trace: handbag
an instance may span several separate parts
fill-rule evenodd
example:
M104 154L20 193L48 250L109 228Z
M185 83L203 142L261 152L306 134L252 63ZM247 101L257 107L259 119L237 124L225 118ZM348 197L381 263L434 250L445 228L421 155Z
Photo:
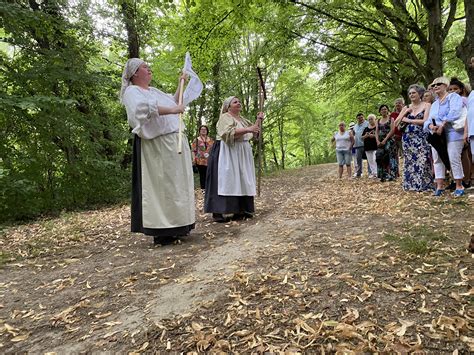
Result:
M427 137L427 141L437 152L441 160L445 166L447 170L451 170L448 152L447 149L447 145L446 138L444 130L441 135L430 133L429 133Z
M398 125L398 130L403 133L407 127L408 126L408 122L399 121L401 122Z
M452 128L456 130L462 130L464 129L467 116L467 108L468 107L464 106L462 108L460 117L456 120L452 122Z

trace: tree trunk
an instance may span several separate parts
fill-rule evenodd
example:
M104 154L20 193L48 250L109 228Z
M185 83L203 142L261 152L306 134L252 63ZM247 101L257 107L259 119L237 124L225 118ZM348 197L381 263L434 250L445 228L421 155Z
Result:
M279 117L278 120L278 130L280 145L281 161L280 165L283 171L285 168L285 155L284 136L283 128L284 130L284 119L283 117Z
M443 47L444 41L442 19L442 5L440 0L425 0L423 2L428 14L428 42L424 48L425 54L426 52L425 79L428 84L435 78L443 75Z
M474 2L471 0L464 0L464 4L466 19L466 28L465 35L463 39L456 49L456 53L457 57L463 61L466 70L469 78L470 85L474 90L474 66L470 66L471 59L474 55Z
M219 58L212 68L213 88L214 88L213 95L211 100L212 104L211 115L209 122L210 122L210 129L214 135L216 132L216 125L220 115L220 110L222 104L220 94L220 73L221 63Z
M120 11L123 17L123 18L127 33L128 51L128 58L139 58L139 48L140 46L138 33L136 25L136 7L130 4L128 0L123 0L120 5Z
M272 154L274 163L277 169L279 169L279 163L277 158L276 151L274 143L273 135L270 130L270 141Z
M123 17L123 19L127 33L128 53L128 58L139 58L139 38L136 26L136 8L131 5L128 0L123 0L120 4L119 10ZM130 164L132 160L132 149L133 139L134 138L130 137L127 142L127 151L124 155L122 159L121 165L123 169L126 169ZM132 129L129 127L129 133L131 134Z

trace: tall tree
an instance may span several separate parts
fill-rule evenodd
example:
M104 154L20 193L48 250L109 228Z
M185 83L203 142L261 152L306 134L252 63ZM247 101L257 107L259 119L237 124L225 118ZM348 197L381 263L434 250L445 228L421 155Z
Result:
M470 0L464 0L465 17L466 19L465 24L466 28L464 37L461 43L457 46L456 50L456 54L459 59L461 59L468 74L469 79L471 88L474 88L474 66L469 65L471 57L474 57L474 2Z

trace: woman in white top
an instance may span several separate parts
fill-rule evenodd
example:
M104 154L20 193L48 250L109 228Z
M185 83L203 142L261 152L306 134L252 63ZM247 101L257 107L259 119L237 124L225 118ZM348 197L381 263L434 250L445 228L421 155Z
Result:
M464 144L463 135L463 129L459 130L453 126L453 122L460 118L461 115L463 102L461 96L454 92L448 94L449 79L445 77L437 77L431 85L434 89L437 96L436 100L431 107L429 117L425 124L425 130L430 130L432 134L445 135L447 143L447 151L452 174L455 181L456 187L453 196L459 197L465 194L462 182L464 175L461 162L461 155ZM433 146L432 151L436 185L436 190L433 196L440 197L444 192L444 183L446 167L437 150Z
M340 122L339 127L339 131L335 133L332 139L332 142L335 142L336 148L336 155L339 168L339 178L342 178L343 172L343 166L346 165L347 173L349 178L351 178L351 163L352 159L351 150L354 143L354 138L352 132L345 129L346 126L344 122Z
M257 114L257 123L253 124L246 119L240 116L241 108L240 100L236 96L231 96L224 101L217 127L216 141L212 147L208 160L205 194L205 203L204 212L213 213L213 217L216 222L225 222L229 220L224 214L233 214L233 219L252 218L254 211L254 197L256 193L255 170L252 149L249 140L260 132L260 123L263 118L263 112Z
M123 72L120 99L126 108L128 121L134 134L132 180L131 231L153 236L155 244L165 244L172 241L177 237L186 235L194 228L195 220L194 191L190 149L185 134L182 138L182 154L178 154L177 150L179 131L179 120L178 113L184 112L184 105L178 105L178 91L174 96L166 94L155 88L149 86L152 77L152 73L148 65L140 59L134 58L127 61Z

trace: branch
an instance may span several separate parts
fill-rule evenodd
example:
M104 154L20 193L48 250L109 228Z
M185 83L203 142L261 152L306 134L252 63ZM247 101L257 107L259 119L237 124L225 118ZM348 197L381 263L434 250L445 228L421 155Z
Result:
M354 58L361 59L372 62L381 63L385 63L386 61L370 57L369 57L358 55L348 51L329 44L327 43L320 42L311 38L308 38L294 31L290 31L292 34L300 38L305 39L313 43L321 45L327 47L336 51L342 54L344 54Z
M457 8L457 0L450 0L450 9L449 14L444 27L443 26L442 34L443 40L446 39L448 33L452 25L456 19L455 17Z
M407 23L404 23L401 19L396 16L385 6L383 6L380 0L377 0L376 3L380 3L376 6L382 6L387 12L387 14L384 13L391 22L395 25L395 21L400 25L403 31L407 28L411 29L415 35L419 38L420 42L420 46L424 46L428 43L428 39L423 31L409 13L403 0L392 0L392 4L400 10L404 14L407 19Z
M202 47L209 38L213 30L220 24L224 21L225 21L228 16L235 10L233 9L228 12L227 13L223 18L213 25L211 29L208 32L205 38L201 43L199 47L199 49L202 49Z
M388 35L385 33L374 30L373 28L367 27L358 23L351 22L337 17L323 10L307 4L300 2L296 0L291 0L294 4L303 6L327 17L340 23L346 24L351 27L358 28L363 30L381 37L394 39L394 40L398 41L402 40L399 37Z

